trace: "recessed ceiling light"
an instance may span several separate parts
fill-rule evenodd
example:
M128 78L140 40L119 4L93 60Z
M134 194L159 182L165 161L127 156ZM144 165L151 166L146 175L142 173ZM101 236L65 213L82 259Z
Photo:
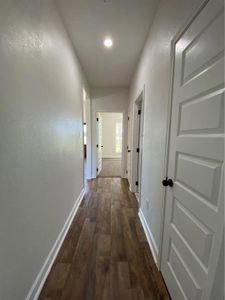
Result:
M110 38L108 37L104 39L104 43L105 47L110 48L111 48L113 44L113 40Z

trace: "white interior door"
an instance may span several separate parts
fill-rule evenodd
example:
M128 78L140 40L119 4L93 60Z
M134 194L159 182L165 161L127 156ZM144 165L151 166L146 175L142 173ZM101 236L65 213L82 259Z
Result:
M102 168L102 118L101 113L98 113L97 116L97 175L101 172Z
M132 146L131 133L131 120L130 116L128 118L127 129L127 167L126 165L127 171L127 176L130 187L131 185L132 180L131 175L131 150ZM130 114L131 116L131 113L129 110L129 116Z
M166 196L166 209L163 244L162 261L162 272L173 300L203 300L222 300L218 297L212 299L211 294L221 247L224 227L224 196L223 183L224 161L224 15L223 0L211 0L206 4L180 37L175 46L175 64L173 90L172 117L170 141L168 175L174 182L174 187L167 187Z

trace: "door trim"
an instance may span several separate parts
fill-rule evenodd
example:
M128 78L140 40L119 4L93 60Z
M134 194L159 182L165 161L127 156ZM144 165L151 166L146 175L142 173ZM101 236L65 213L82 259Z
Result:
M141 162L139 179L139 198L138 205L140 209L141 203L141 191L142 171L142 161L143 155L144 135L144 121L145 101L145 86L144 84L143 88L136 99L133 105L133 112L132 133L132 150L131 155L132 153L130 164L131 162L131 187L130 185L131 192L136 192L136 183L135 185L137 178L137 154L136 150L137 146L137 124L138 104L142 103L141 104L142 109L141 116L140 132L143 135L142 144L140 147L139 157Z
M170 78L169 91L167 115L167 126L165 142L164 168L163 174L163 178L167 177L168 170L169 156L170 139L171 125L172 112L173 92L174 71L175 65L175 47L177 42L186 30L191 24L194 20L201 12L210 0L203 0L201 4L195 7L193 11L184 24L183 24L175 35L171 42L171 46L170 47L171 51L170 62L170 71L171 69ZM162 264L162 254L164 233L165 219L166 197L166 189L164 189L162 205L161 213L161 217L159 247L158 262L159 270L161 270Z
M91 110L91 103L90 94L86 91L85 87L83 87L82 106L82 141L83 161L83 184L85 187L85 180L91 179L92 177L92 135L91 137L92 129ZM83 149L84 143L84 111L86 114L86 127L87 133L86 131L87 143L87 150L86 155L87 155L86 159L88 174L88 175L85 179L85 174L84 155L84 147ZM87 101L90 105L88 110L87 106ZM86 100L84 97L84 92L85 90L85 94ZM89 113L88 111L89 109Z
M126 178L126 170L127 164L126 166L127 156L126 150L127 136L126 120L127 115L124 111L116 110L101 110L97 109L94 115L94 119L92 123L92 141L93 145L92 150L93 151L92 156L93 157L92 164L92 178L97 178L98 175L96 170L97 166L97 154L95 145L97 144L97 131L96 120L98 113L118 113L122 114L122 126L123 130L122 139L122 153L121 158L122 156L121 169L121 178Z

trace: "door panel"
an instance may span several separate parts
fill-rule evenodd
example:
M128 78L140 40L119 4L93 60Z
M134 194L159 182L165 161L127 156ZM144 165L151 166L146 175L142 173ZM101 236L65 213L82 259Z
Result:
M178 291L176 291L176 295L178 295L178 299L183 299L186 295L188 299L197 300L201 299L201 295L202 293L201 289L194 279L193 278L191 273L189 272L185 262L180 255L178 250L177 250L175 245L171 242L170 250L169 259L168 259L171 272L173 272L174 276L180 279L179 280L179 281L184 282L185 282L185 284L182 291L178 287Z
M169 157L168 176L174 180L174 188L167 187L166 196L166 208L162 260L162 272L173 300L195 300L200 299L209 300L221 247L223 234L224 200L223 180L224 166L224 22L223 0L211 0L204 7L184 32L175 45L175 60L171 127Z
M206 201L216 205L218 198L218 190L220 182L221 175L221 171L222 163L220 162L211 161L208 159L203 159L196 156L189 155L185 154L177 153L175 173L175 178L177 182L179 182L197 194L202 195Z
M188 103L181 104L180 110L180 121L178 129L178 134L189 134L187 133L198 134L209 133L209 131L212 133L222 133L224 126L224 113L223 115L224 94L213 93L199 99L191 101L188 101ZM190 123L190 119L192 120Z

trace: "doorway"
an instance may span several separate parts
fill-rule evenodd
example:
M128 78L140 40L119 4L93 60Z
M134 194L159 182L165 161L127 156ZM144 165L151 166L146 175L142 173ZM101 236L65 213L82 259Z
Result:
M143 107L144 103L144 99L143 97L144 93L142 92L138 98L135 103L134 112L133 136L133 165L132 170L133 168L132 177L132 190L135 194L140 206L141 192L141 183L142 163L143 141L143 133L144 111Z
M84 88L83 89L83 159L83 175L84 183L86 183L86 180L91 178L91 122L91 118L90 113L91 115L90 104L90 99Z
M98 112L97 115L97 172L98 176L105 177L121 177L122 169L121 165L122 163L123 129L123 113L102 112Z

